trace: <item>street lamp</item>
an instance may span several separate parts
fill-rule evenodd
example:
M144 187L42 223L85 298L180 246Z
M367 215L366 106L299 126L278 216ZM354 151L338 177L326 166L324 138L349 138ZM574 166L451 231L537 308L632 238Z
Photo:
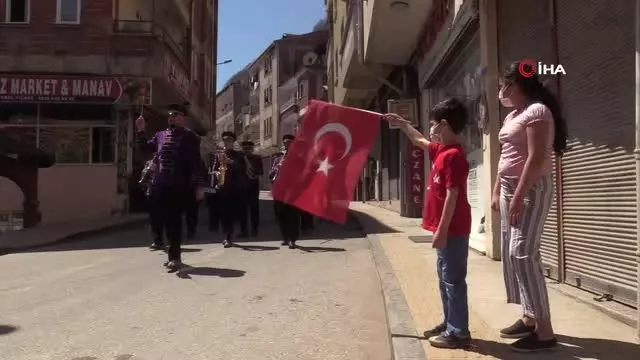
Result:
M218 63L216 63L216 66L227 64L233 62L231 61L233 60L229 59Z

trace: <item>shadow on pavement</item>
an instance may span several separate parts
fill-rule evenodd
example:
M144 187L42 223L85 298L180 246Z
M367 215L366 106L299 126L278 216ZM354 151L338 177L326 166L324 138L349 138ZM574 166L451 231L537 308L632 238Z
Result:
M88 237L76 236L71 236L53 244L28 249L12 251L14 253L22 253L92 250L124 248L145 248L151 243L152 237L148 228L139 227L135 229L106 231ZM337 224L318 218L314 218L314 228L307 234L301 235L299 241L310 240L325 240L329 241L346 239L361 238L365 236L363 226L366 221L366 229L372 229L371 233L396 233L397 231L381 223L364 213L350 211L347 221L344 225ZM245 238L234 238L233 242L237 244L263 242L282 241L281 235L275 219L272 200L260 199L260 224L258 236ZM185 235L184 245L212 244L220 244L224 238L222 232L212 232L208 230L207 215L207 208L203 205L200 209L199 225L195 239L187 240ZM244 249L248 251L259 251L276 250L269 247L259 248L253 245ZM183 248L183 252L196 252L202 250L190 248ZM239 223L235 223L235 234L238 235L240 228ZM309 249L309 252L320 252L322 249Z
M391 334L391 337L394 338L409 338L421 340L427 340L427 338L423 336L415 335L397 334Z
M278 250L281 248L279 247L264 246L256 245L244 245L235 243L233 247L243 249L241 250L250 251L265 251Z
M216 276L224 278L236 278L244 276L246 272L241 270L207 267L187 267L177 272L176 275L181 278L190 279L191 275L202 276Z
M347 251L343 248L331 247L321 247L305 246L297 245L296 243L296 249L302 250L302 251L311 253L322 252L342 252Z
M9 325L1 325L0 323L0 335L5 335L19 330L19 328L15 326Z
M510 348L508 344L479 339L473 341L473 348L469 351L484 355L489 355L499 359L528 359L563 360L588 359L609 360L635 360L640 359L640 345L619 341L603 339L581 338L563 335L557 335L559 344L557 348L552 351L535 354L522 354L514 353Z

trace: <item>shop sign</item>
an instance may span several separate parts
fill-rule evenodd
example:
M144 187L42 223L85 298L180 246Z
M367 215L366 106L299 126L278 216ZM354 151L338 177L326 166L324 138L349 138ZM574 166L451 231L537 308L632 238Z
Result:
M186 101L190 101L190 80L187 74L180 65L176 64L169 55L165 55L164 60L164 72L167 80Z
M421 210L424 196L424 188L425 184L424 175L424 152L422 148L409 144L407 154L408 154L409 172L408 176L409 182L409 198L414 209Z
M114 103L122 96L122 87L117 78L105 77L50 75L31 75L9 74L0 74L0 102L60 103L71 102L96 103Z
M388 112L397 114L401 116L405 119L411 122L414 127L419 127L419 121L417 111L417 103L416 99L409 99L395 100L391 99L387 101L387 106ZM389 129L397 129L398 126L389 124Z

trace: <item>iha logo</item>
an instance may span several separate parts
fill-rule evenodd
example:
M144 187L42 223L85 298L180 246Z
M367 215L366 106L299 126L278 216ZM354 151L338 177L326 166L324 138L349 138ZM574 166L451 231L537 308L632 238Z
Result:
M518 70L520 74L524 77L529 78L535 75L556 75L560 74L565 75L567 74L564 68L561 64L546 64L542 62L537 62L533 60L528 59L524 59L519 62Z

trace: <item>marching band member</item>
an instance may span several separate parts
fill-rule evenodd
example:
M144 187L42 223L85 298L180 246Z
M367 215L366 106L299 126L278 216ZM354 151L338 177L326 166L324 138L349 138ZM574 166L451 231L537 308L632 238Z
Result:
M300 213L298 209L288 204L274 200L274 209L277 223L278 222L283 239L282 245L284 246L288 245L290 249L294 249L299 236L300 228ZM269 175L270 180L274 183L277 180L280 169L284 160L287 155L288 148L294 139L293 135L287 134L282 137L283 149L274 159Z
M184 128L185 117L187 113L185 106L177 104L173 104L168 106L168 128L155 134L150 140L145 136L146 120L141 116L136 119L136 141L142 151L149 153L157 153L156 169L151 183L150 192L151 208L154 213L151 217L164 227L169 243L168 260L164 265L172 272L177 271L183 266L181 256L182 232L182 215L191 191L196 191L196 199L201 200L204 196L202 160L200 154L198 136L194 133Z
M221 208L220 203L220 197L217 191L218 175L216 171L215 171L217 159L217 153L221 152L222 148L216 148L216 153L210 153L207 159L208 179L207 187L205 189L205 197L208 210L208 222L209 230L216 233L219 229L220 219L220 212Z
M244 141L241 145L245 154L247 169L247 175L249 179L249 187L247 192L245 193L247 197L243 204L244 206L241 216L241 225L242 233L247 234L247 224L248 226L247 211L251 220L252 232L252 236L256 236L258 232L259 220L259 204L260 178L263 174L262 158L259 156L254 154L254 143L250 141Z
M226 131L222 134L222 138L224 146L223 151L217 153L216 160L214 166L213 172L216 177L216 192L218 195L218 202L223 230L225 237L223 243L225 248L231 247L234 233L234 222L239 221L241 212L243 210L242 203L243 194L247 189L249 180L246 173L247 169L244 154L233 149L236 137L233 132Z

